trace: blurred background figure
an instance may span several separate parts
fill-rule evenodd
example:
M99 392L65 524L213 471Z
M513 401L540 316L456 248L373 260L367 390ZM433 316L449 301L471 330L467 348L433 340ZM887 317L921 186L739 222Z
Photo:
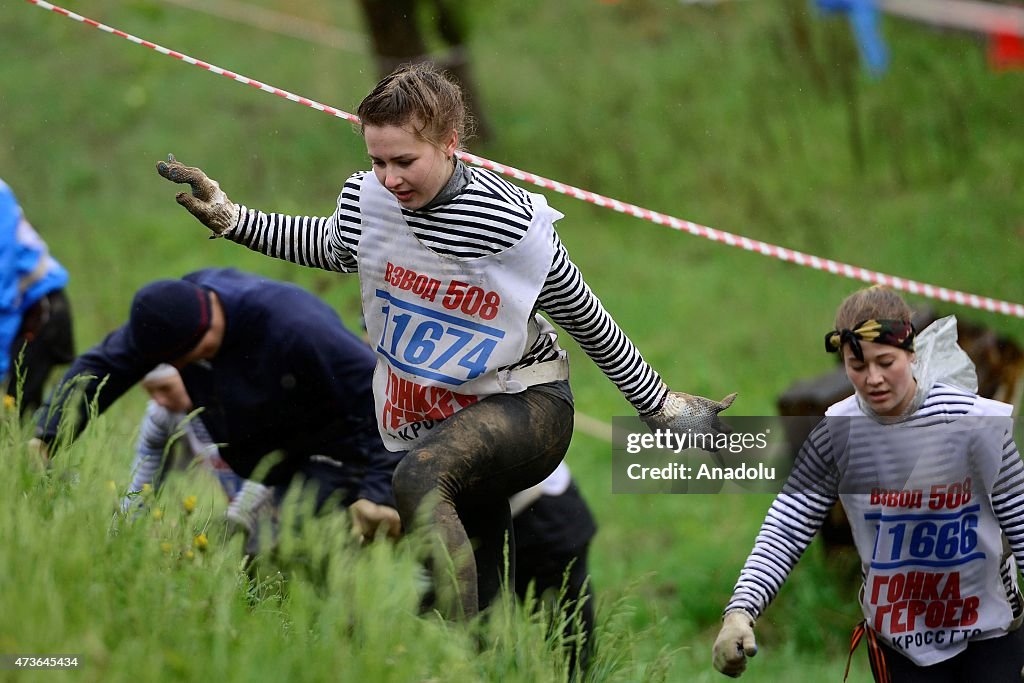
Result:
M250 478L265 456L275 453L277 460L263 476L260 482L282 493L298 481L314 495L316 512L334 510L335 502L348 509L355 528L370 538L379 526L396 537L400 529L390 480L400 456L386 450L376 427L371 394L371 379L375 362L371 350L350 331L329 305L297 286L230 269L210 267L176 279L157 280L141 288L134 296L128 320L74 361L37 416L36 434L44 454L52 456L66 411L76 435L162 362L177 367L187 395L174 401L174 409L190 405L203 408L201 424L221 456L239 476Z
M246 533L245 554L254 556L259 551L258 524L262 518L274 524L275 489L237 475L220 455L219 448L210 435L199 414L190 414L194 407L181 375L174 366L165 363L157 366L144 377L141 384L151 397L140 427L140 434L131 470L132 481L122 503L123 513L141 507L143 503L139 496L149 487L158 491L170 470L186 468L196 462L216 476L229 502L225 517L234 529ZM285 495L282 488L277 497Z
M122 511L128 511L132 506L133 500L149 486L158 490L170 469L184 469L196 461L216 476L229 502L235 500L246 481L235 473L220 455L217 444L213 441L199 414L189 415L194 407L177 368L165 363L161 364L145 375L140 385L151 395L140 428L135 457L131 467L131 483L127 494L122 503Z
M20 398L20 412L23 416L40 405L45 382L54 366L68 363L75 358L70 307L64 290L69 278L67 271L49 253L47 246L27 220L10 187L0 178L0 388L4 389L4 407L11 407Z
M538 607L547 606L555 608L552 627L563 626L563 635L573 677L586 672L594 647L593 639L595 622L594 599L589 577L588 556L590 544L597 531L597 525L592 513L574 481L564 460L552 474L535 486L520 492L510 498L514 532L516 560L515 591L519 599L525 599L532 582Z
M474 137L485 144L492 138L493 131L484 114L475 82L471 74L468 51L465 46L468 32L467 10L465 4L449 0L359 0L371 39L379 78L383 78L404 64L431 61L451 75L460 85L473 122ZM445 46L445 52L439 55L431 54L427 46L427 37L434 30Z

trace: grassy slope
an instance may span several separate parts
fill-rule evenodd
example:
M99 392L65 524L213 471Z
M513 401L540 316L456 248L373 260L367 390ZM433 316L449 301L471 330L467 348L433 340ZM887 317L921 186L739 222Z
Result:
M857 69L845 24L808 15L801 0L730 4L711 10L645 0L608 4L584 0L557 3L525 2L473 5L473 63L498 138L480 153L499 161L695 222L872 269L1012 301L1024 301L1024 282L1015 277L1024 222L1022 126L1015 104L1024 100L1024 78L989 72L977 41L889 20L886 25L894 66L884 79L869 82ZM353 321L358 305L354 279L305 270L203 239L203 231L173 201L173 191L151 168L168 151L209 171L238 202L286 212L326 214L345 175L364 166L364 150L348 124L227 81L14 0L4 1L0 40L8 57L0 67L0 170L55 253L70 268L79 345L84 349L122 319L132 292L145 282L211 264L232 265L299 282L319 292ZM707 395L741 392L735 413L773 413L775 396L792 381L831 367L818 342L837 301L858 284L705 241L552 194L549 200L567 215L558 231L606 306L672 386ZM755 496L611 496L608 445L581 435L569 458L602 523L593 559L596 585L609 600L622 595L634 612L629 628L657 626L655 635L632 641L632 658L653 662L661 647L682 648L673 658L673 677L711 677L706 663L717 611L726 597L769 500ZM367 56L328 50L154 1L73 3L70 8L175 49L332 105L352 110L374 78ZM844 631L855 613L850 592L827 587L828 569L813 550L762 625L765 654L751 673L752 681L819 667L837 672ZM574 383L580 411L604 419L631 412L622 397L566 339L574 357ZM351 6L301 1L262 4L349 28L360 26ZM141 398L135 395L103 420L109 439L92 445L103 454L130 440ZM1007 318L945 305L941 307L1024 340L1024 324ZM100 639L113 639L135 627L113 623L94 627ZM110 457L106 478L124 478L127 452ZM231 584L230 562L205 585L213 593ZM86 615L65 627L72 646L86 629ZM273 616L257 612L270 635L280 626ZM176 586L189 580L172 571L156 575ZM20 518L6 529L31 527L32 518Z

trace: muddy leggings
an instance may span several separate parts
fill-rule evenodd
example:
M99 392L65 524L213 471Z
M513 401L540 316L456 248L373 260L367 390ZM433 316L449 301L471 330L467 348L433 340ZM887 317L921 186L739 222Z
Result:
M573 424L573 409L566 400L533 387L521 393L493 395L454 414L406 454L394 473L394 490L398 508L406 532L423 524L432 525L439 541L431 561L438 609L449 618L472 618L498 594L503 581L505 539L509 541L509 572L514 571L514 543L508 497L541 481L553 471L568 450ZM514 587L514 574L510 576L507 584Z

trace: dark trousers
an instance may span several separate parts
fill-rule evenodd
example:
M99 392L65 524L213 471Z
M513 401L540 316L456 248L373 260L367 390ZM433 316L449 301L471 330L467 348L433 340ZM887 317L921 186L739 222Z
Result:
M290 489L298 487L304 497L312 502L312 512L316 515L325 515L350 506L360 497L366 497L375 503L394 507L389 478L404 454L387 451L381 439L374 418L369 417L344 419L325 425L305 443L292 443L296 451L314 454L296 455L290 452L263 477L262 483L274 491L274 510L278 509ZM367 485L369 462L374 462L377 469L372 474L379 486ZM247 544L246 553L252 555L270 548L260 546L254 542ZM276 513L273 518L274 540L277 532ZM325 445L329 443L329 447L317 448L317 444Z
M549 608L556 619L551 626L561 629L570 665L571 681L585 673L594 647L595 612L593 591L589 579L588 555L590 544L597 531L596 520L575 483L571 482L563 492L556 495L545 493L513 519L516 538L516 552L515 591L520 598L525 598L532 581L538 607Z
M286 495L295 487L299 487L300 495L312 503L312 513L319 516L346 509L358 498L360 479L339 462L324 458L311 458L300 461L289 480L268 485L273 491L271 507L259 522L261 526L255 533L247 534L242 553L251 558L276 549L280 534L280 521L279 512ZM301 515L295 519L297 529L305 521Z
M56 290L46 295L24 313L21 327L10 348L10 367L7 393L13 395L20 389L20 411L23 416L34 410L41 404L45 385L54 366L69 363L75 358L70 304L63 290Z
M872 671L877 680L894 683L1020 683L1024 664L1024 628L1019 628L1004 636L985 640L971 641L966 650L952 658L930 666L918 666L909 659L879 640L880 645L890 677L884 678L872 659Z
M569 446L573 423L572 406L563 399L534 388L521 393L490 396L454 414L407 453L395 471L394 486L398 510L406 532L424 523L439 536L432 562L435 592L441 611L450 617L472 618L497 595L504 580L514 587L514 575L504 576L506 538L509 546L508 568L514 571L514 541L508 497L541 481L558 466Z
M595 616L587 559L589 548L589 542L572 555L551 554L547 557L519 555L515 579L515 590L520 599L525 598L531 583L537 600L544 604L553 605L561 614L563 632L571 673L585 672L594 647L593 640Z

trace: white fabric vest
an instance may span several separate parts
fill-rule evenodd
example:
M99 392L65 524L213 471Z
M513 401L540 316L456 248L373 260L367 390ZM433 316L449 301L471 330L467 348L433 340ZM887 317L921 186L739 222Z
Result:
M834 432L833 445L840 474L840 498L847 513L863 566L864 584L860 601L867 623L886 643L923 667L951 658L966 648L969 640L981 640L1005 634L1013 615L1000 573L1003 557L1002 533L989 497L1001 466L1005 429L1012 430L1011 406L976 396L971 415L918 418L885 426L865 417L853 396L831 407L826 413ZM865 491L867 481L877 482L877 486Z
M554 258L554 222L562 217L540 194L531 194L534 218L525 236L515 245L497 254L465 259L439 255L421 243L407 223L394 196L383 187L372 173L363 177L360 194L361 235L357 252L363 313L369 339L377 355L373 386L379 429L386 446L392 451L407 450L446 418L483 397L499 393L517 393L547 377L532 381L506 369L519 361L539 335L555 335L553 327L533 310Z

